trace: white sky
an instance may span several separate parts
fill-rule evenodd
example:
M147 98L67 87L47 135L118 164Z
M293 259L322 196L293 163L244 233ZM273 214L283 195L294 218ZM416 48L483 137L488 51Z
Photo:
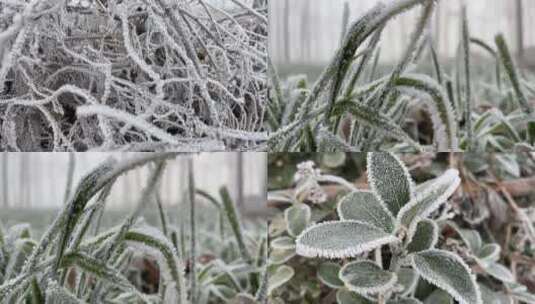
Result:
M290 4L291 52L292 62L310 62L308 53L313 60L319 62L325 62L329 60L339 43L341 32L343 8L346 1L350 4L350 24L379 2L378 0L289 0ZM460 8L463 2L467 5L471 34L491 43L498 32L504 32L512 49L515 49L515 12L512 0L440 0L440 39L442 55L451 56L455 49L459 40L459 34ZM419 14L419 9L414 9L391 21L385 30L381 43L383 61L395 60L405 47L409 36L413 29L414 21ZM281 32L284 13L284 0L270 0L270 51L275 60L279 62L281 58L283 41ZM535 46L535 35L532 30L535 25L535 0L524 0L525 46ZM307 2L309 12L312 19L306 27L312 33L305 52L302 47L302 20ZM382 0L383 3L393 2L398 0Z
M43 207L58 206L62 204L65 189L68 164L68 153L8 153L8 190L10 205L26 200L20 194L29 191L29 206L36 207ZM197 187L217 195L217 192L222 185L227 185L232 193L236 193L237 185L237 153L201 153L194 156L195 179ZM244 153L244 196L263 196L266 171L266 153ZM162 200L169 205L177 203L185 189L186 174L184 157L179 157L175 160L168 162L162 181ZM120 178L114 186L110 200L110 206L135 202L145 184L145 180L148 174L148 169L144 167ZM132 157L131 153L89 153L76 153L76 162L74 174L74 183L89 170L111 155L118 158ZM29 177L21 182L21 163L25 159L30 169ZM0 190L4 183L2 174L0 174ZM0 172L5 170L0 163ZM3 198L0 194L0 207Z

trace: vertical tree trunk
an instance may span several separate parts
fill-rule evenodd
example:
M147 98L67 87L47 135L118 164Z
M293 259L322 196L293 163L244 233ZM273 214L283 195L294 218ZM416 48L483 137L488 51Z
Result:
M243 187L244 177L243 175L244 171L243 165L244 161L243 153L237 152L237 168L236 166L237 173L236 178L237 178L236 182L237 198L237 207L241 210L242 210L244 201L244 191Z
M2 206L5 208L9 207L9 203L8 184L8 155L10 155L6 152L3 152L2 155Z
M290 2L289 0L285 0L284 13L283 28L284 44L283 42L284 54L284 62L288 63L290 60L290 28L289 24L290 20Z
M340 45L342 45L345 37L349 21L349 17L350 13L349 3L347 1L344 3L344 7L342 19L342 27L341 32Z
M435 10L435 21L433 39L433 44L436 52L440 57L440 49L441 43L440 45L441 29L441 3L437 2Z
M303 12L301 21L301 60L305 62L310 58L306 58L309 53L308 46L309 41L310 43L309 34L309 12L310 2L308 1L304 1L302 10Z
M516 0L516 22L517 40L517 44L518 56L521 64L524 60L524 38L523 9L523 5L522 0Z

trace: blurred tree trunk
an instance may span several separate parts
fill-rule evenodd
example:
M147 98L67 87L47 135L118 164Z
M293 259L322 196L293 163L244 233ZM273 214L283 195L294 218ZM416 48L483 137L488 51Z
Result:
M283 45L284 51L284 60L286 63L290 62L290 29L289 25L290 21L290 7L289 0L285 0L283 25L283 31L284 41Z
M3 200L2 204L4 208L5 208L9 207L8 186L8 153L3 151L2 156L2 194Z
M517 39L517 43L518 55L521 63L524 59L524 38L523 9L523 5L522 0L516 0L516 23Z
M237 173L236 177L237 203L237 207L241 210L243 209L244 199L244 191L243 187L244 179L243 172L244 174L244 157L243 153L237 151L236 155L237 159L237 168L236 166Z
M350 11L349 3L347 1L344 3L344 7L342 19L342 24L340 41L340 45L342 45L345 37L348 26L349 21Z
M441 24L441 2L437 2L435 10L435 22L434 26L433 43L436 52L440 57L440 50Z
M301 23L301 61L305 62L309 59L307 55L309 54L309 51L308 44L310 41L309 32L310 34L309 28L310 30L309 17L309 12L310 4L309 0L303 2L302 16Z

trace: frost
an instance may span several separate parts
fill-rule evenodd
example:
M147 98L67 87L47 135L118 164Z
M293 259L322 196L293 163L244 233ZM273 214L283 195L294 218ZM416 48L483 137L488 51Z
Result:
M434 247L438 241L439 229L436 223L432 220L426 219L419 221L415 228L415 232L409 232L409 244L407 245L407 249L409 253L417 252L425 250L434 248Z
M370 224L383 230L388 233L392 233L394 229L394 219L391 214L377 198L373 192L367 191L359 191L355 192L352 192L343 197L339 202L337 208L337 212L341 220L355 220Z
M412 198L410 202L401 208L397 216L397 221L399 225L403 225L410 230L412 226L416 224L418 219L422 219L427 217L449 198L454 192L460 184L459 172L455 169L448 169L446 172L426 185L426 187L420 192L416 193L414 198Z
M403 91L422 98L426 105L427 109L430 114L434 130L434 137L438 151L454 151L458 150L457 121L457 116L445 91L437 82L427 75L413 74L406 74L396 80L395 84Z
M295 272L293 268L285 265L284 265L277 268L274 273L269 276L268 285L268 294L271 294L273 290L283 285L287 282L294 276Z
M305 204L294 204L294 205L286 209L284 213L286 223L288 232L292 236L296 237L304 230L305 230L309 223L311 218L311 209Z
M235 5L226 6L210 1L189 1L177 3L170 1L93 1L89 0L49 1L34 0L28 1L3 1L0 14L0 112L3 118L0 133L0 150L54 151L123 150L149 143L164 143L168 149L184 151L229 150L254 150L267 142L267 134L263 132L265 106L267 98L267 10L265 2L256 2L253 6L238 0L231 0ZM158 145L144 145L147 150L160 150ZM39 130L39 136L29 136L30 130ZM21 122L24 122L32 128L21 128Z
M340 288L344 286L344 282L340 281L339 274L341 266L336 263L332 262L326 262L319 265L317 272L317 276L320 281L324 284L332 288Z
M174 247L168 239L157 229L149 226L145 226L134 229L128 232L125 236L127 243L134 248L151 255L157 258L158 264L165 283L168 284L173 284L175 291L178 296L177 303L183 304L186 303L186 296L184 266L178 257L178 255Z
M395 273L384 270L376 264L370 261L356 261L344 265L341 269L339 275L340 279L344 282L346 287L350 290L362 294L377 293L384 292L392 288L397 281L397 276Z
M454 254L446 251L433 249L417 253L412 256L412 265L424 279L433 284L446 291L450 294L461 304L483 304L480 291L476 282L475 278L470 269L461 258Z
M300 234L296 241L297 254L308 257L344 258L356 256L364 252L372 250L386 244L399 241L395 236L371 225L361 222L360 221L329 221L314 225L308 228Z
M397 216L399 211L410 201L413 196L414 190L414 183L405 165L393 153L368 153L367 160L368 177L371 189L375 192L380 200L394 216Z

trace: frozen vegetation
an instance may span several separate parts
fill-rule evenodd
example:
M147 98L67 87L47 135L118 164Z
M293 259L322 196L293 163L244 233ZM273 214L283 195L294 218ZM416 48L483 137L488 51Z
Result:
M2 0L0 6L0 149L11 151L75 151L98 150L161 151L250 150L261 149L267 137L262 131L266 95L267 27L266 0L184 1L152 0L117 1L95 0L44 1Z
M341 30L345 34L338 49L317 80L312 85L304 75L294 75L282 80L278 76L276 67L270 68L271 92L266 125L269 134L269 148L273 151L376 151L380 150L403 151L493 151L532 150L535 142L535 128L532 99L535 95L534 75L530 71L521 69L516 62L516 57L508 44L515 39L496 32L494 41L484 41L470 34L470 25L465 8L459 32L461 37L456 57L448 62L436 54L430 27L437 0L399 0L380 3L350 24L346 19ZM381 46L388 46L388 41L383 40L383 31L396 16L406 13L409 9L418 12L410 37L394 65L380 67ZM474 48L483 51L485 57L474 54Z

